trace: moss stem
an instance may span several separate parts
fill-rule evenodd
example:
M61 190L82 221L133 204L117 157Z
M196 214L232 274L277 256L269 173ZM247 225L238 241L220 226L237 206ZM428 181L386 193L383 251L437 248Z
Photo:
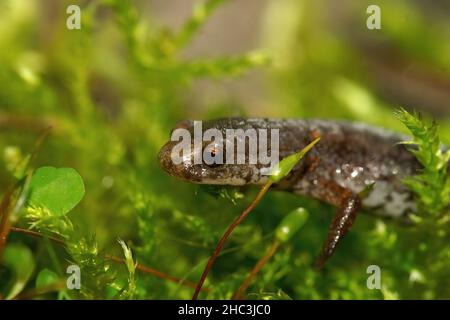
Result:
M257 205L262 199L269 189L273 182L270 179L262 188L246 210L242 212L242 214L233 221L217 244L215 249L209 259L207 264L197 285L196 289L192 298L192 300L197 300L200 292L208 274L212 268L218 256L226 241L234 230L249 214Z

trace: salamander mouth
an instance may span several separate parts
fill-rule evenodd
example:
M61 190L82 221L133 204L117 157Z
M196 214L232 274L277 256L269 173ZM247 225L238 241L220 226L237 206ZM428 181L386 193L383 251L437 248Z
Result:
M239 186L258 183L259 179L258 169L256 166L242 165L230 165L226 164L220 165L194 164L188 161L177 164L172 160L171 153L176 142L169 141L161 149L158 155L158 162L161 168L170 175L184 181L199 184L224 185L232 185Z
M158 162L160 166L164 171L170 175L183 180L190 182L200 183L201 180L195 172L198 168L193 165L189 165L185 163L176 164L172 159L171 155L173 148L176 143L170 141L164 145L160 150L158 154Z

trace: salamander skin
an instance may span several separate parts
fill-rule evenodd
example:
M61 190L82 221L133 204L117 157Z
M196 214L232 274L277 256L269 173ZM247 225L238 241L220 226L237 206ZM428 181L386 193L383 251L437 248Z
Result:
M280 159L300 150L318 136L322 139L293 170L275 188L314 198L332 205L338 208L326 241L316 265L320 268L333 252L340 239L349 230L358 211L361 207L374 214L397 219L407 219L408 214L416 210L412 194L401 182L402 178L415 174L422 168L416 159L400 142L410 140L407 136L398 135L383 129L359 123L325 120L225 118L203 122L203 131L210 128L215 128L221 131L225 138L226 129L278 129ZM203 163L194 165L186 163L176 165L171 161L170 154L176 142L169 141L160 151L159 160L161 167L170 174L193 183L232 185L264 184L268 177L261 175L259 165L240 164L228 164L209 166ZM175 128L186 128L193 133L193 121L182 121ZM360 195L363 190L369 191L362 199Z

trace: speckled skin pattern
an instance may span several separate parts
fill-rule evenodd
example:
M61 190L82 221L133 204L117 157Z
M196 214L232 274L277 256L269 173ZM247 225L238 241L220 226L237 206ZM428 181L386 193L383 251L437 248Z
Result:
M406 136L402 136L380 128L369 126L365 124L342 121L321 120L225 118L203 122L203 130L214 128L221 130L224 136L226 129L279 129L279 141L280 159L300 150L319 135L321 140L294 169L285 179L278 184L275 188L314 198L338 207L342 206L343 199L349 195L357 195L371 184L372 188L362 200L362 207L375 214L395 218L404 218L411 212L416 211L412 195L401 182L402 178L416 173L421 167L412 154L400 142L410 139ZM159 161L163 169L170 174L187 181L198 183L231 185L262 184L268 178L260 175L258 165L229 165L209 166L205 164L193 165L173 165L170 158L170 152L175 142L169 142L160 150ZM182 121L175 127L192 130L192 121Z

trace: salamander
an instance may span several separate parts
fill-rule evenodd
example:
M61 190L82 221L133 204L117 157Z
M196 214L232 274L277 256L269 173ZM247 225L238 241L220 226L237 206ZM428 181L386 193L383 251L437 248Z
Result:
M226 118L201 122L204 130L211 128L218 129L225 138L227 129L279 129L279 158L281 159L300 150L316 137L320 136L322 140L296 165L289 175L272 188L314 198L337 208L326 239L315 265L320 269L333 253L341 239L349 230L361 208L365 209L370 213L388 218L407 220L410 214L417 211L412 192L401 182L403 178L417 173L423 168L410 151L400 142L410 140L409 137L380 128L356 122L314 119L267 119ZM261 166L257 164L195 164L191 161L184 161L175 165L170 155L177 141L170 141L161 148L158 156L160 165L167 173L183 180L200 184L233 185L264 184L269 178L261 173ZM178 123L175 128L183 128L193 133L193 121L186 120ZM182 159L191 159L191 153Z

